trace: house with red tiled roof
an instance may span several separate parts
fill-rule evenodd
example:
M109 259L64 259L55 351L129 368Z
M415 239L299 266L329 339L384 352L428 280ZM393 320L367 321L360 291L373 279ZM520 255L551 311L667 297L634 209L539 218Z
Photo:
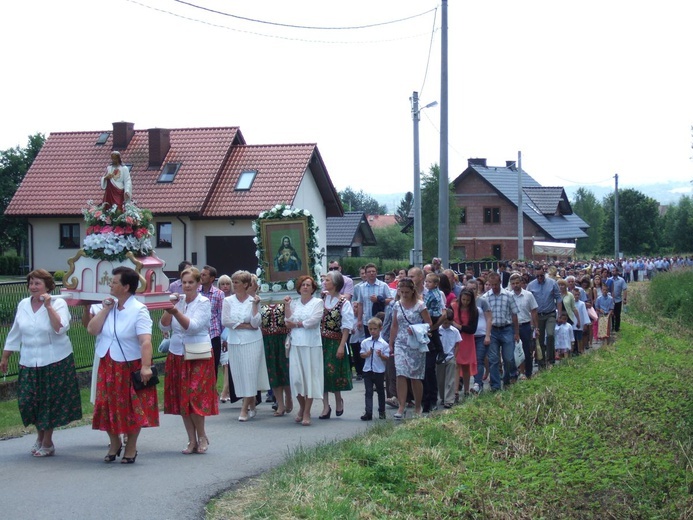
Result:
M26 217L29 222L29 264L31 268L43 268L53 271L67 269L67 260L76 254L85 236L85 224L80 212L88 200L101 201L103 196L99 181L109 163L111 150L118 150L131 173L133 197L139 207L150 209L154 215L156 254L168 264L167 272L174 273L178 263L185 258L198 266L213 265L221 273L231 273L238 269L256 270L257 263L251 223L260 213L281 202L311 211L318 227L319 244L326 245L326 218L343 216L343 209L316 144L248 145L238 127L230 127L135 130L133 122L117 122L110 131L66 132L51 133L15 194L6 211L7 215Z

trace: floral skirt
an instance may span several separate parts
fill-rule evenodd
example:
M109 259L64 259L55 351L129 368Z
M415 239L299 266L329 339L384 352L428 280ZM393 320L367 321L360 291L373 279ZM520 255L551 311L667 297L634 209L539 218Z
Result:
M108 352L100 361L98 373L97 392L92 425L92 429L104 431L115 434L129 434L143 427L159 427L158 395L156 387L149 387L136 392L132 386L130 374L141 368L141 360L135 360L128 363L113 361Z
M611 320L609 316L600 316L598 320L598 326L597 339L606 339L610 337L611 329Z
M219 411L214 370L214 358L189 361L184 361L184 356L169 353L166 359L166 373L164 395L164 413L187 416L193 414L203 416L218 415Z
M342 359L337 359L337 351L341 340L337 340L323 337L324 390L326 392L335 392L348 391L353 389L351 365L347 351L345 346L345 353Z
M20 413L24 426L34 424L38 430L52 429L82 418L80 395L74 362L74 357L72 352L68 357L46 366L38 367L19 366L18 389L18 402Z
M289 376L289 360L286 356L285 345L286 334L263 335L264 348L270 387L275 388L289 385L290 381Z

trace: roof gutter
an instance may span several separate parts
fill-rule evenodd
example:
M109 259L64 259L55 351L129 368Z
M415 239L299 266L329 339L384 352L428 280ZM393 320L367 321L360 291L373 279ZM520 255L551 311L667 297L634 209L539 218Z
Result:
M184 230L184 251L183 258L185 259L189 258L187 256L187 225L180 217L180 216L175 217L180 221L183 226Z
M27 222L29 230L29 259L28 257L29 272L33 271L34 246L34 233L33 226L27 218Z

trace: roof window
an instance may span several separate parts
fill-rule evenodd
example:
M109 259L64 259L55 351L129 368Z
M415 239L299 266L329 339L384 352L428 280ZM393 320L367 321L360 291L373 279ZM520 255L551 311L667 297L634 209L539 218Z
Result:
M108 139L109 135L110 137L110 132L102 132L99 136L98 141L97 139L96 145L97 145L101 146L105 144Z
M182 163L166 163L163 168L162 171L157 180L157 182L162 183L172 183Z
M245 191L250 190L257 173L257 170L245 170L241 172L234 191Z

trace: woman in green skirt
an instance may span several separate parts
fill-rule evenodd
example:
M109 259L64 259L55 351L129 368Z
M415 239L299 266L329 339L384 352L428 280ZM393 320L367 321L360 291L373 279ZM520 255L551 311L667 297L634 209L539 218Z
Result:
M13 325L7 337L0 363L0 372L7 373L10 355L19 350L18 404L24 426L35 424L38 434L31 451L34 457L54 456L55 450L52 437L54 428L82 418L81 404L72 346L67 334L70 324L70 313L64 300L50 296L50 292L56 287L53 278L46 270L38 269L29 273L27 277L29 291L31 296L20 301Z
M335 393L335 400L336 416L341 416L344 411L344 404L341 395L341 391L348 391L353 388L350 362L346 350L347 341L355 320L352 306L350 301L340 294L344 281L342 274L335 269L327 273L324 278L324 310L321 325L321 332L323 344L324 380L323 412L318 419L330 419L332 410L329 401L329 392Z
M285 341L289 331L285 324L284 303L276 304L262 304L261 313L262 320L261 325L269 380L276 402L277 407L274 413L275 417L283 416L291 412L293 408L289 376L289 362L285 347Z

